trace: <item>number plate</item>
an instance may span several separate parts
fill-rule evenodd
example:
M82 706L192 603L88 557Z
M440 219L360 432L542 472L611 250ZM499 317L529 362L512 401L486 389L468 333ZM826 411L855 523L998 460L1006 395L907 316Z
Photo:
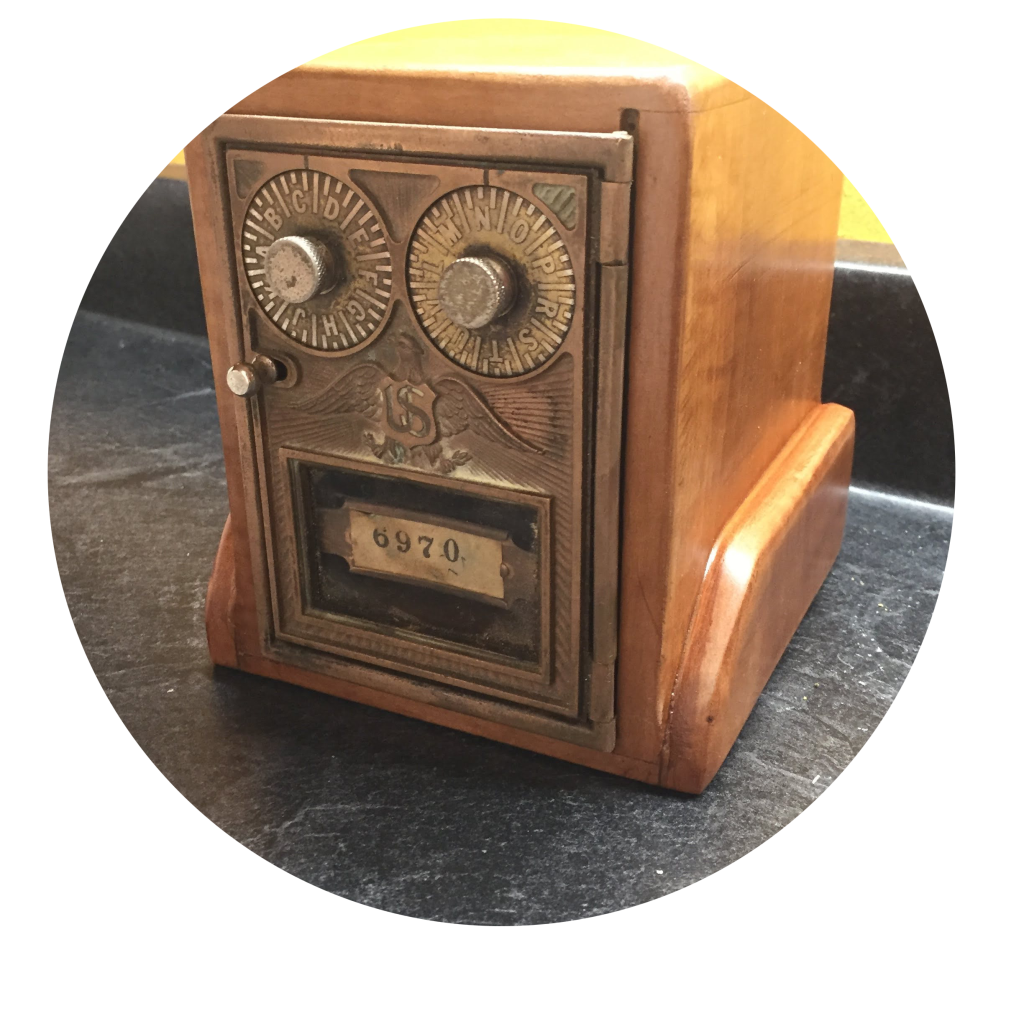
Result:
M421 582L465 591L504 600L505 592L502 570L502 540L412 519L352 508L349 517L351 536L351 570L401 576Z
M450 519L409 513L404 510L348 501L342 508L321 511L321 541L325 551L344 557L353 573L390 578L399 578L424 586L457 592L506 607L510 601L522 596L536 570L533 557L515 547L506 532Z

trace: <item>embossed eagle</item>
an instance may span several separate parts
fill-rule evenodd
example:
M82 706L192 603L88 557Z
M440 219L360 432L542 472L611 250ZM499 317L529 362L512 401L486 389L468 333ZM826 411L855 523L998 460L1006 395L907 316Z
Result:
M382 442L369 430L363 435L365 443L377 458L390 463L401 463L424 458L431 467L445 474L472 459L471 454L461 449L445 454L443 443L468 432L518 451L540 453L544 451L521 437L491 409L484 398L465 382L448 376L426 381L422 364L422 352L414 340L402 334L393 342L394 358L390 367L370 359L339 377L318 394L297 404L304 412L320 415L357 415L377 421L385 436ZM395 385L398 389L397 410L394 392Z

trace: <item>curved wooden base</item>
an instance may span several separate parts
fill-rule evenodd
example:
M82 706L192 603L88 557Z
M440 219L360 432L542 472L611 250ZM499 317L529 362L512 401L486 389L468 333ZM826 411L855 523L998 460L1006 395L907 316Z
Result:
M699 794L715 775L838 554L843 535L853 451L854 413L838 405L823 405L809 417L771 465L719 535L709 560L675 684L663 751L661 785Z
M287 681L618 774L686 792L700 793L714 776L835 559L842 541L853 450L853 413L838 405L823 405L808 416L719 534L710 556L686 640L666 722L660 724L663 745L642 758L592 750L333 678L253 653L261 648L257 637L243 624L253 622L253 595L239 592L234 533L229 516L222 536L207 594L206 627L213 662ZM619 674L617 694L631 684ZM649 714L658 714L652 701Z
M236 602L235 537L232 527L232 520L229 512L222 532L206 596L205 613L205 622L209 652L214 663L234 668L239 667L234 625L234 614Z

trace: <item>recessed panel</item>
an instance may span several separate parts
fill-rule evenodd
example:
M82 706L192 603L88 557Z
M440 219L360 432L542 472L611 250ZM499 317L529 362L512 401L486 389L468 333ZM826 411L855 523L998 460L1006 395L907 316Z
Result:
M304 566L310 611L326 612L385 635L435 641L469 653L536 668L540 664L542 627L541 580L548 558L538 508L530 502L499 500L418 481L296 462L293 471L300 500L299 513L308 524Z
M273 657L589 745L607 746L613 734L611 663L594 659L594 578L602 579L602 609L616 550L595 550L595 465L603 444L619 445L617 431L598 439L598 375L613 362L601 347L598 289L600 244L602 151L621 176L621 137L536 137L538 168L501 133L407 126L361 126L246 117L224 120L238 131L223 147L245 358L288 371L266 384L251 405L255 475L249 492L263 527L256 577L267 581L260 616ZM617 482L602 478L602 509L617 507Z

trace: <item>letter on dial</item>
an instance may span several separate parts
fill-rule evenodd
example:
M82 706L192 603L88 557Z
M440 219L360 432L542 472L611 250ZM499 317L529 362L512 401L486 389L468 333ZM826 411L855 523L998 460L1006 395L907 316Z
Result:
M555 223L535 204L515 192L493 186L467 186L444 195L421 219L411 239L407 267L409 291L415 313L423 330L443 354L468 370L494 377L516 377L538 369L557 353L569 329L575 307L576 287L570 255Z
M241 245L244 270L258 305L278 329L299 344L321 351L343 351L367 344L385 324L392 300L392 261L381 221L368 202L345 183L322 171L298 169L278 174L261 186L249 204L242 229Z

